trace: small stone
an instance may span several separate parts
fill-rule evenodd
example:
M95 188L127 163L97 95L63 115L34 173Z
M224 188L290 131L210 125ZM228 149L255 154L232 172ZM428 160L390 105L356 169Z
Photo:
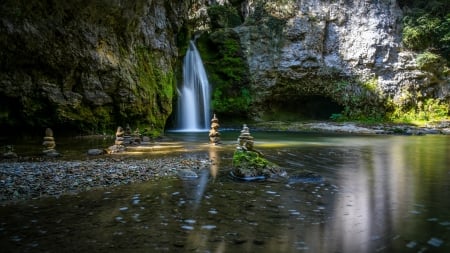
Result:
M104 154L104 151L100 149L89 149L87 152L88 155L92 156L96 156Z

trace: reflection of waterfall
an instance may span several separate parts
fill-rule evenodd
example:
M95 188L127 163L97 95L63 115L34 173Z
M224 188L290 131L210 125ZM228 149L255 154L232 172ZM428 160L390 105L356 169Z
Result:
M178 103L178 128L181 130L192 131L207 130L210 116L210 88L202 60L193 41L191 41L188 50L184 59L183 72L183 85L181 88Z

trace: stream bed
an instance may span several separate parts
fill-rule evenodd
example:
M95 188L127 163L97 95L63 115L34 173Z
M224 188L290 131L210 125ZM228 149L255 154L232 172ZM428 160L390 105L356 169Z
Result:
M157 180L83 192L79 194L37 199L0 206L0 244L3 252L361 252L450 252L450 136L435 135L415 136L319 134L285 132L251 132L255 139L255 147L270 160L285 168L288 175L305 170L320 174L324 181L308 183L285 180L244 182L230 178L232 156L238 134L231 131L222 133L222 144L218 146L207 145L207 133L167 133L169 138L184 148L169 153L159 154L144 153L136 155L136 159L150 159L160 156L203 159L212 161L208 169L200 170L197 178L168 177ZM62 143L61 147L72 146L70 158L75 160L78 146ZM82 146L77 159L82 159L86 147Z

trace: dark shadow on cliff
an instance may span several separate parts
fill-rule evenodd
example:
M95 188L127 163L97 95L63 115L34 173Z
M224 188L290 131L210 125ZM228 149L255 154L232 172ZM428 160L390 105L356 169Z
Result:
M312 95L308 96L300 96L294 99L287 99L283 101L273 101L273 103L269 105L269 111L264 115L264 120L283 120L292 121L290 120L298 121L299 119L304 120L329 120L333 114L338 114L342 112L344 108L335 101L330 98L324 96L316 95Z

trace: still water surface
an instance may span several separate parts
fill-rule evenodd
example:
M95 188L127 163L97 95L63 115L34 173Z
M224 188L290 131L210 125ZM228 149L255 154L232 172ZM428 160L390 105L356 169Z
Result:
M0 246L10 252L271 252L450 252L450 136L352 136L275 132L251 132L256 141L255 146L271 160L286 168L289 175L301 170L310 170L325 177L325 182L313 184L278 182L243 182L232 180L229 175L235 140L238 135L234 132L223 132L223 145L215 147L205 145L205 133L167 133L178 143L182 143L188 152L175 152L169 155L213 160L211 168L200 172L199 178L187 180L173 178L62 197L58 199L44 199L0 208Z

